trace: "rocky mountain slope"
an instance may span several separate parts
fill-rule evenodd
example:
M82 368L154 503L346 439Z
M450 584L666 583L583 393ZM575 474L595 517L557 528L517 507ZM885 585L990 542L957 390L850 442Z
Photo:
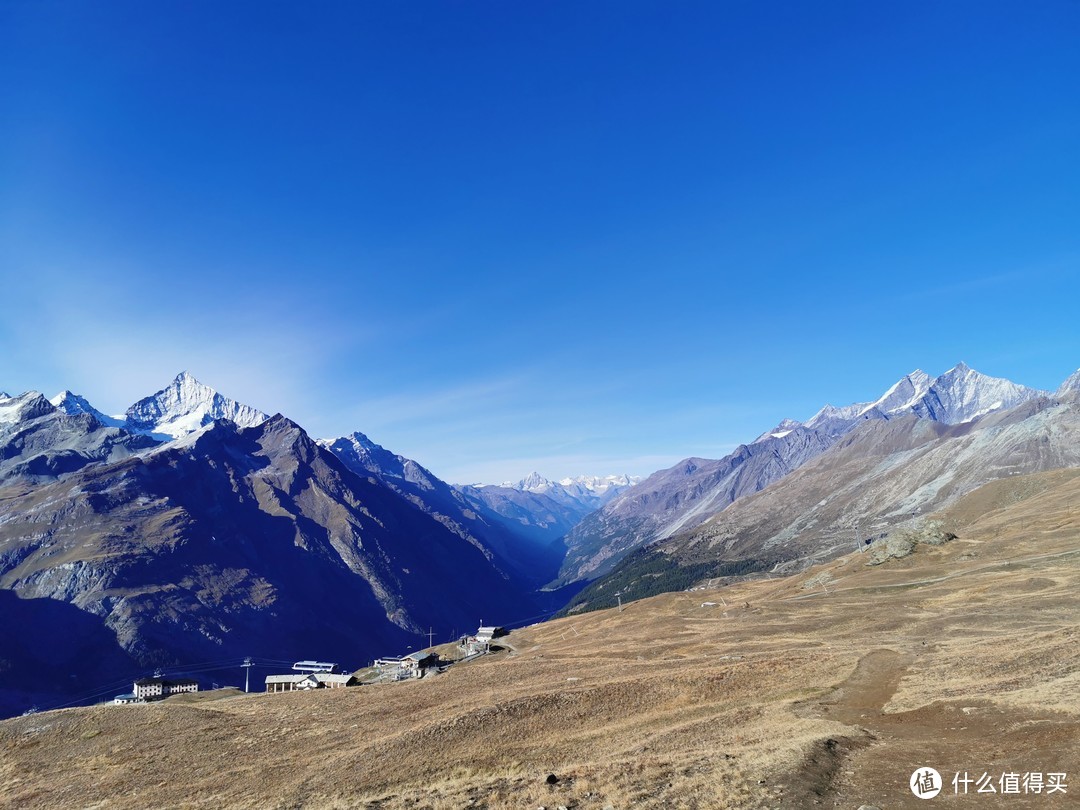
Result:
M96 462L118 461L138 451L158 444L153 439L103 424L88 410L65 411L55 406L38 393L31 392L0 400L0 486L15 483L27 484L52 480Z
M855 552L797 575L675 594L514 630L505 640L506 649L419 681L282 695L239 695L227 692L180 696L152 705L86 707L0 722L0 785L7 803L20 808L269 807L476 808L774 808L935 806L912 795L908 781L913 769L930 764L945 777L944 806L1072 807L1072 768L1080 752L1080 650L1076 620L1080 478L1074 470L1036 476L1009 476L975 491L932 519L959 537L941 546L918 544L908 556L871 567ZM1067 773L1068 793L995 795L953 795L952 776L962 774Z
M514 521L490 506L483 498L471 497L471 493L447 484L417 462L386 450L358 431L348 436L330 440L320 440L320 445L333 453L351 470L361 476L372 476L463 538L494 553L502 567L512 571L531 588L544 584L556 574L562 558L561 547L553 543L562 532L533 531L550 511L549 504L537 503L523 513L521 521Z
M78 649L120 671L226 656L368 658L414 645L429 626L439 635L465 630L483 619L507 624L549 611L595 577L609 574L582 594L581 604L602 605L618 590L633 596L687 585L707 577L789 570L838 553L865 537L890 533L992 478L1078 464L1076 417L1080 372L1065 382L1055 397L978 374L962 365L933 380L919 371L905 377L876 400L840 408L828 406L805 423L787 420L722 460L690 459L639 484L618 477L550 482L537 475L509 487L450 487L417 463L382 448L360 433L317 444L298 425L234 402L185 374L120 417L107 417L77 394L0 396L0 591L22 620L0 637L0 689L24 697L70 693L78 682L71 658L35 641L74 626L95 643ZM535 590L566 555L558 589ZM587 515L591 505L609 498L606 507ZM45 667L49 678L26 676Z
M979 373L961 363L933 380L920 369L904 377L875 400L838 408L828 404L805 423L787 420L748 445L743 445L721 460L690 458L652 476L581 521L566 537L567 555L560 573L559 582L596 578L611 570L626 554L650 543L692 529L746 495L761 490L822 453L864 421L888 421L907 416L947 425L958 424L1044 396L1043 392Z
M1080 398L1073 394L1062 397L1041 397L969 422L951 425L910 414L889 420L866 420L823 453L757 493L740 499L699 525L636 551L577 597L575 608L612 604L617 590L624 600L667 590L681 589L713 577L794 571L813 563L918 527L928 512L945 508L967 493L993 480L1048 470L1080 467Z
M345 660L355 664L417 644L430 627L441 638L475 627L482 620L509 622L538 614L528 581L508 567L495 549L418 506L374 476L356 474L291 421L277 415L246 428L221 418L167 443L117 427L104 427L88 409L70 415L34 393L0 402L0 591L6 601L16 596L25 624L12 629L0 661L0 685L9 702L47 702L83 689L82 673L71 670L70 649L33 643L65 621L95 643L78 648L123 676L153 666L248 655ZM194 400L168 396L154 400L169 407L141 409L148 432L200 421L224 400L187 383L181 374L173 391L195 391ZM34 679L32 673L45 665L51 677Z

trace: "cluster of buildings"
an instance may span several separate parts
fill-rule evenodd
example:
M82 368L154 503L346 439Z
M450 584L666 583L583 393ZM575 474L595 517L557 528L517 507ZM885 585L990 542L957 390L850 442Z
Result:
M458 646L466 658L490 652L493 640L506 634L505 630L501 627L481 625L476 634L462 637L458 642Z
M379 658L375 660L374 666L383 680L403 680L409 678L422 678L429 670L439 667L440 660L438 654L420 651L400 657Z
M265 692L270 693L305 691L326 688L333 689L359 685L359 680L352 674L338 672L338 664L308 660L294 663L291 674L268 675L265 679ZM380 680L395 681L422 677L444 664L435 652L419 651L402 656L375 659L374 666ZM116 696L113 702L118 705L152 702L175 694L199 691L198 682L193 679L169 679L156 676L135 681L133 692ZM507 633L503 628L480 626L477 633L459 638L458 647L463 655L463 660L490 652L493 640ZM248 658L245 666L252 666Z

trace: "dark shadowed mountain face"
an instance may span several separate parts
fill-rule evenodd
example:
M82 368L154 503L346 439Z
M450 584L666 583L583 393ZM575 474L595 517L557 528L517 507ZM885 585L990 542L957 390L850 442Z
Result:
M27 599L51 599L76 606L102 620L124 652L140 665L167 665L248 655L276 658L317 658L355 664L414 645L431 626L439 639L473 627L483 619L508 623L537 613L532 601L490 562L484 552L374 479L356 476L288 419L278 416L247 430L222 421L202 432L115 463L91 465L54 483L33 487L14 485L0 489L0 587Z
M524 589L536 588L554 577L562 558L561 548L550 542L562 536L568 525L551 535L530 532L531 524L510 522L480 499L474 498L441 480L417 462L388 451L358 432L333 440L323 440L318 443L335 454L350 470L364 477L374 477L420 509L426 512L456 534L485 551L496 565L516 578Z
M106 699L131 688L127 677L138 671L138 665L122 648L102 617L86 612L73 605L53 599L21 599L13 592L0 589L0 681L0 718L18 714L32 707L48 707L64 703L74 694L86 694L107 685L97 699Z
M1009 410L992 413L976 421L950 425L909 415L891 420L870 420L840 439L833 447L758 493L745 497L696 527L636 551L577 597L576 604L600 607L615 603L614 593L619 590L624 601L657 592L682 589L706 579L760 572L787 573L858 548L868 540L877 542L921 528L924 515L943 508L989 481L1041 471L1080 466L1080 402L1073 396L1028 400Z

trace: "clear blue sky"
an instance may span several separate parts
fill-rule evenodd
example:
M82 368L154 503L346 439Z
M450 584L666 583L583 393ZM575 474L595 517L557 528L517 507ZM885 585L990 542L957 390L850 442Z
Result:
M4 0L0 19L0 389L75 390L113 413L185 370L243 402L291 416L319 437L359 430L454 482L613 472L646 474L690 455L718 457L786 417L806 419L823 404L870 399L917 366L934 375L959 362L1036 387L1053 388L1080 364L1080 8L1077 2L502 2L63 2Z

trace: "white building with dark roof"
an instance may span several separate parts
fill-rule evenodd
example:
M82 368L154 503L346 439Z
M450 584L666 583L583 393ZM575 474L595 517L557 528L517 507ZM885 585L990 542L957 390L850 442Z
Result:
M139 700L144 701L159 700L174 694L198 692L198 682L193 679L167 679L159 677L141 679L134 682L133 695Z
M309 672L302 674L274 675L267 676L265 680L267 693L273 693L297 691L307 691L323 688L342 688L356 685L359 681L351 674L342 674L323 672Z

